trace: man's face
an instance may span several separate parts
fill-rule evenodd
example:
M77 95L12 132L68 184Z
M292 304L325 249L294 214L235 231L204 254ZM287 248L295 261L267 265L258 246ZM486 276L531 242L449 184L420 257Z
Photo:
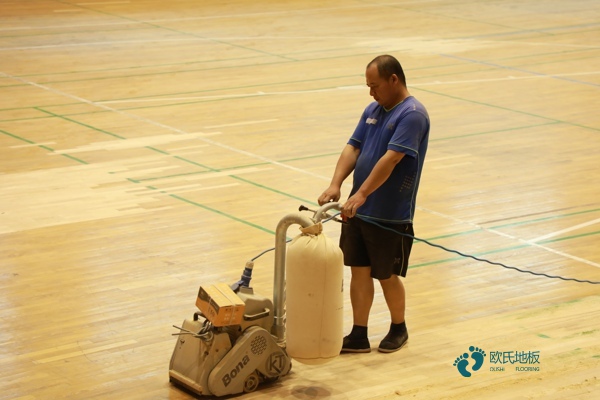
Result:
M387 109L389 109L396 105L398 94L396 89L393 84L395 75L392 75L388 80L380 77L377 67L374 63L366 69L366 83L370 90L370 95L382 106Z

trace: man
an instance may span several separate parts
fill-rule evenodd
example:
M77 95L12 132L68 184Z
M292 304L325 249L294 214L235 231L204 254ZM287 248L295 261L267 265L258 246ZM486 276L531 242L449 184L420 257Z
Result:
M405 289L399 276L406 277L413 233L412 225L415 209L415 201L428 142L430 123L427 111L408 91L403 70L398 60L388 54L377 57L366 66L366 83L375 102L367 106L353 134L339 157L331 183L318 200L320 205L340 199L342 182L354 171L352 192L342 207L342 214L349 219L342 227L340 246L343 251L345 265L351 266L350 298L353 310L353 327L351 333L343 339L342 352L371 352L368 336L368 319L374 296L374 279L379 279L391 317L390 330L378 347L379 352L390 353L398 350L409 340L405 322Z

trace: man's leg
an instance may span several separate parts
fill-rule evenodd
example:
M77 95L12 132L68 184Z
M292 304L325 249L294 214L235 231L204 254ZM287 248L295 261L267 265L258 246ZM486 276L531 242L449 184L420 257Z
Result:
M351 333L343 339L342 352L366 353L371 351L370 344L368 338L368 322L370 310L374 299L374 284L370 274L371 267L351 267L352 275L350 285L350 295L353 312L353 327Z
M369 313L374 299L374 286L373 279L370 275L372 269L368 267L351 267L352 277L351 275L350 291L350 295L353 312L353 320L354 325L363 326L368 326Z
M392 323L397 324L404 322L405 318L405 307L406 303L405 296L405 290L403 284L398 275L392 275L389 279L381 280L380 281L384 296L390 312Z
M380 280L385 299L389 309L391 317L390 331L382 341L379 346L379 351L386 353L397 351L406 343L408 336L405 321L405 315L406 297L403 283L397 275L393 275L388 279Z

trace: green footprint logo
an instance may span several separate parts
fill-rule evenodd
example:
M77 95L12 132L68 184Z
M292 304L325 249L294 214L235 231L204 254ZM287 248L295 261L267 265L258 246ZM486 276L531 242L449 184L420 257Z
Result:
M471 366L471 371L478 371L481 367L485 359L485 352L481 349L474 346L470 346L469 349L470 354L466 352L461 355L457 357L453 364L457 369L463 377L471 377L472 373L468 369L469 366ZM473 360L473 363L471 364L469 359Z

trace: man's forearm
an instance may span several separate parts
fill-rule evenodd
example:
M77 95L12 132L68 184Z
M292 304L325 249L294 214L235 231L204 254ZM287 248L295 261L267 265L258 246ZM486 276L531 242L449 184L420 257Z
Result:
M367 178L358 190L358 193L366 198L384 183L390 176L395 167L405 154L389 150L380 158Z
M356 163L360 150L348 144L344 148L336 165L335 171L331 182L331 186L341 187L343 182L350 174L354 170Z

